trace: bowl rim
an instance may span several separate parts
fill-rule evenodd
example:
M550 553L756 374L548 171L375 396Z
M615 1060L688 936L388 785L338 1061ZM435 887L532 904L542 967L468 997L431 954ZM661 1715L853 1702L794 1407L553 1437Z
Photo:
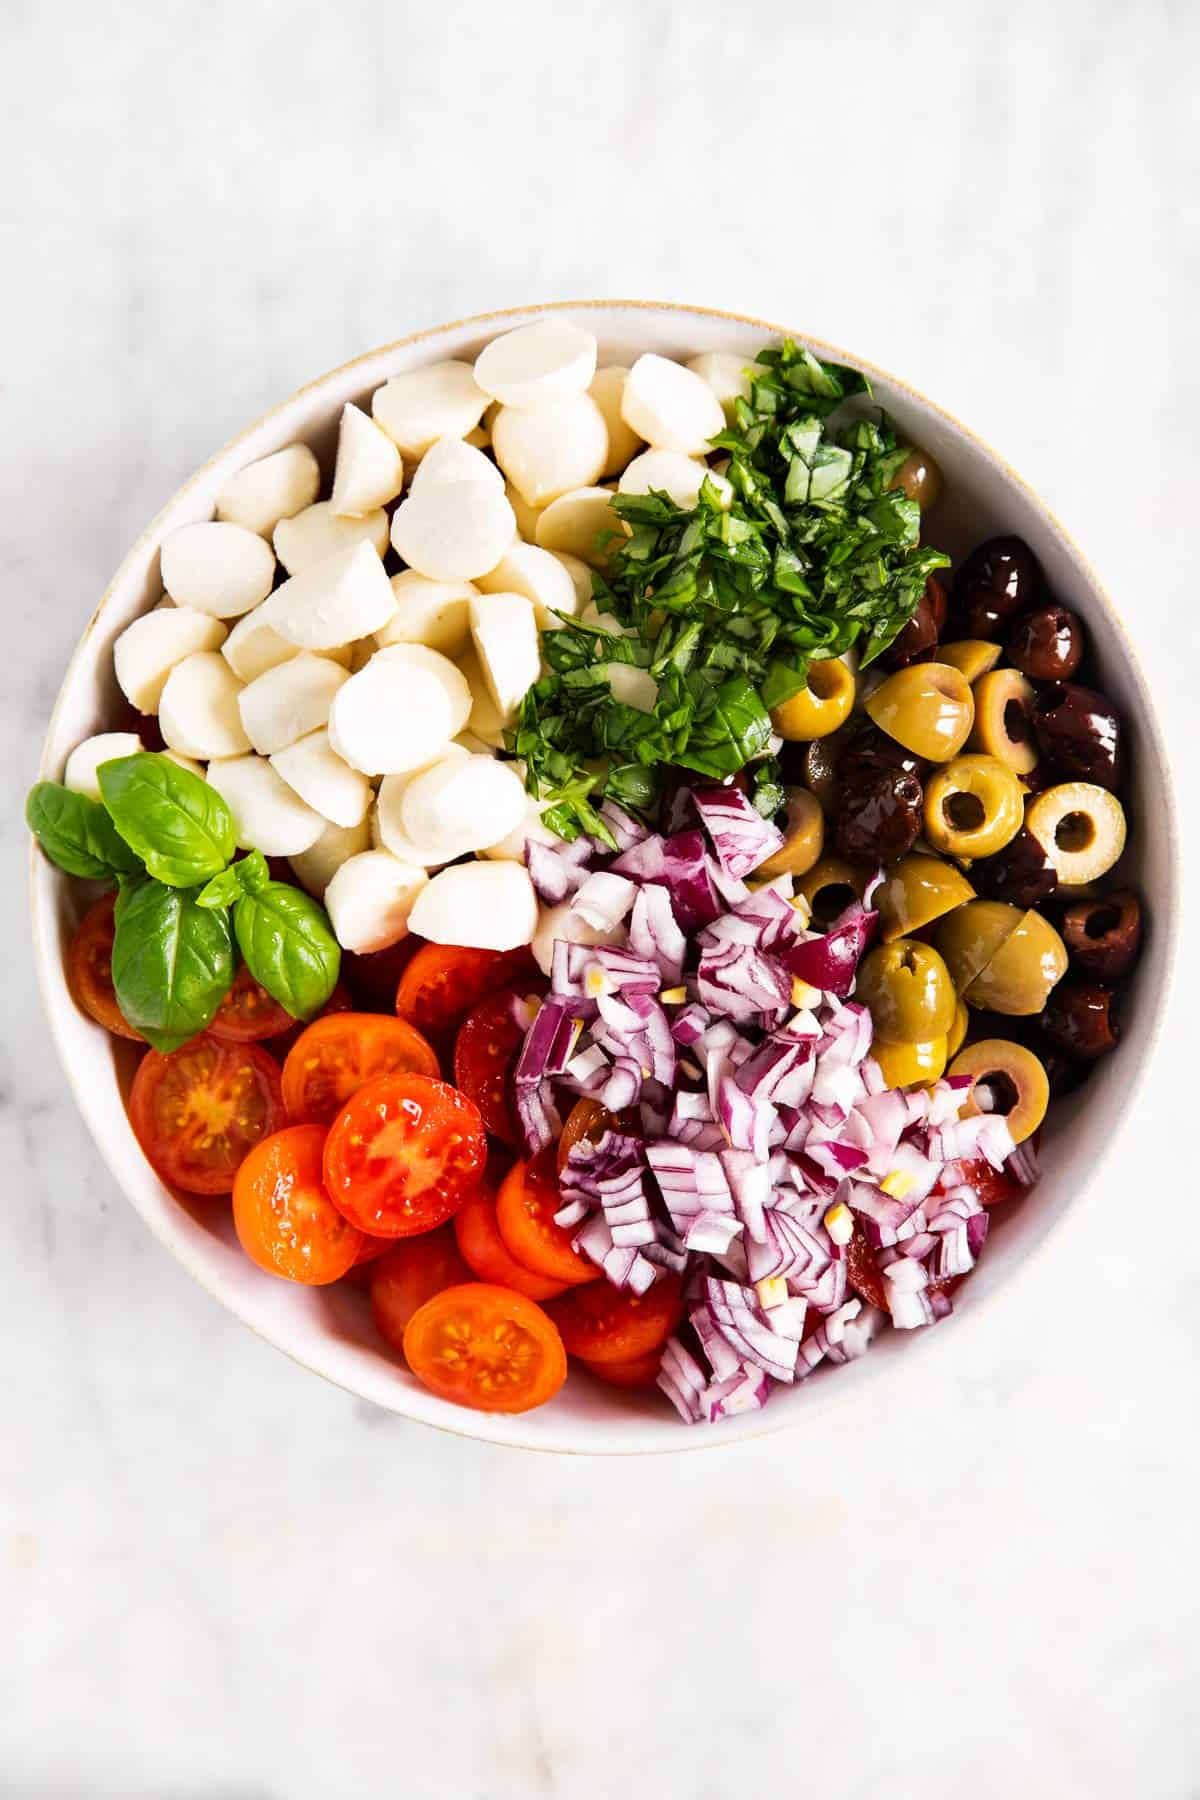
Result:
M1144 1054L1128 1075L1124 1103L1092 1172L1072 1201L1047 1223L1021 1259L1022 1269L1044 1251L1093 1187L1095 1173L1126 1126L1161 1043L1179 945L1181 861L1178 802L1167 742L1141 658L1114 600L1090 559L1040 494L986 439L912 384L869 359L800 330L750 314L680 302L619 297L534 302L480 312L427 327L362 352L307 381L234 434L173 490L124 554L85 625L64 670L46 728L38 765L38 780L52 778L51 746L65 698L107 605L143 552L156 540L162 521L215 467L299 401L380 358L465 330L559 312L649 312L698 319L719 319L775 337L795 338L823 359L844 362L898 390L970 442L1007 477L1073 555L1120 640L1128 668L1142 704L1139 728L1149 740L1163 780L1160 797L1168 890L1156 901L1155 934L1161 943L1161 994L1147 1030ZM780 1407L742 1416L726 1432L680 1429L667 1441L567 1445L539 1442L522 1432L523 1415L487 1414L456 1408L421 1389L395 1389L400 1404L388 1405L314 1363L252 1319L188 1246L170 1237L129 1192L120 1162L92 1130L86 1099L59 1027L52 998L67 986L61 963L47 955L37 845L31 836L28 849L29 892L35 963L47 1021L66 1080L94 1144L122 1193L155 1238L196 1283L257 1338L332 1385L406 1419L464 1439L552 1455L640 1456L728 1448L800 1426L801 1417ZM960 1335L968 1319L978 1319L997 1296L990 1291L959 1317L955 1334L924 1333L925 1346ZM852 1397L825 1382L805 1411L809 1420Z

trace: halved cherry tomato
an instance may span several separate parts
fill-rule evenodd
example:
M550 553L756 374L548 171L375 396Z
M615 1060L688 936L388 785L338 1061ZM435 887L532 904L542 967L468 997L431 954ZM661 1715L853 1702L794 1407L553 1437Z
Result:
M454 1217L453 1224L460 1252L473 1274L482 1281L513 1289L536 1301L549 1299L565 1291L563 1283L534 1273L516 1261L501 1238L496 1219L496 1199L493 1189L485 1181L470 1195Z
M542 1404L559 1391L567 1372L566 1354L556 1327L541 1308L523 1295L489 1284L476 1283L445 1289L416 1311L404 1333L403 1352L411 1370L435 1395L483 1411L519 1413Z
M847 1276L849 1287L867 1303L887 1313L889 1309L883 1276L876 1263L875 1254L867 1240L861 1225L856 1219L852 1236L846 1248ZM810 1307L806 1325L816 1309Z
M570 1151L574 1144L582 1139L597 1143L607 1130L620 1130L620 1120L597 1100L589 1097L582 1097L575 1103L567 1117L557 1146L556 1159L557 1172L561 1175L566 1166Z
M558 1327L567 1351L592 1365L623 1363L660 1349L683 1316L682 1286L678 1277L669 1274L655 1282L643 1296L620 1290L606 1281L567 1294L548 1304L548 1310Z
M346 1217L361 1230L377 1236L408 1237L428 1230L452 1216L477 1184L486 1162L486 1137L477 1107L453 1087L424 1075L399 1070L376 1078L357 1091L333 1120L325 1145L324 1180L333 1200Z
M297 1024L297 1020L269 994L252 976L247 965L242 963L230 988L209 1027L211 1034L223 1041L236 1043L265 1040L279 1036Z
M392 1245L372 1266L369 1284L372 1312L377 1329L390 1347L402 1352L405 1327L419 1308L444 1288L471 1282L472 1274L460 1254L453 1230L448 1224L436 1230Z
M255 1145L285 1124L278 1064L260 1045L229 1045L203 1034L167 1056L150 1050L139 1065L130 1094L129 1111L132 1127L147 1158L163 1180L191 1193L212 1195L232 1192L238 1167Z
M457 1086L477 1103L487 1129L506 1143L519 1147L523 1139L514 1109L510 1076L525 1037L525 1028L517 1014L523 991L518 988L507 988L487 998L471 1012L458 1031L454 1052L454 1075Z
M655 1348L641 1356L618 1362L594 1362L580 1359L590 1374L610 1385L633 1389L652 1386L658 1376L662 1353L660 1348Z
M68 985L77 1005L110 1033L136 1041L144 1041L141 1036L124 1018L117 1002L112 980L111 961L115 930L114 917L115 893L105 895L92 906L76 929L68 951L66 970Z
M316 1016L317 1019L354 1010L353 1001L345 985L339 979L329 998ZM315 1023L315 1019L308 1021L293 1020L289 1031L272 1042L272 1053L282 1063L310 1023Z
M286 1127L257 1144L240 1165L233 1186L233 1220L239 1240L250 1259L269 1272L306 1285L324 1285L339 1279L355 1263L363 1243L362 1234L345 1220L328 1196L322 1181L322 1156L325 1134L322 1126L309 1124Z
M553 1150L541 1150L532 1160L515 1163L499 1188L496 1206L497 1225L505 1247L520 1264L552 1281L571 1286L598 1281L602 1273L573 1249L571 1233L555 1223L554 1215L562 1204L555 1175Z
M987 1208L1019 1199L1027 1190L1005 1172L995 1170L986 1157L949 1163L943 1171L939 1184L940 1188L947 1190L961 1184L969 1185L974 1189L982 1205Z
M369 953L342 952L341 975L350 990L357 1010L394 1012L398 985L404 970L424 941L410 934L383 950Z
M406 1070L435 1078L440 1074L436 1054L421 1034L405 1021L392 1016L350 1012L341 1012L322 1016L306 1027L288 1053L283 1067L282 1092L290 1119L328 1124L349 1098L369 1081L393 1071Z
M428 943L422 945L403 972L395 999L395 1012L435 1040L454 1030L482 999L537 972L531 953L525 946L508 952Z

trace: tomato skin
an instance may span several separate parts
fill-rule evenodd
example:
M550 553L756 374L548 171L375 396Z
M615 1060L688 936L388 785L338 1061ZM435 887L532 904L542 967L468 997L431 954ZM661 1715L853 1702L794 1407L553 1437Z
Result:
M523 994L519 988L505 988L483 1000L469 1015L458 1030L454 1051L454 1076L457 1086L478 1105L487 1130L507 1144L519 1149L523 1144L522 1132L515 1113L510 1077L526 1035L515 1011Z
M324 1190L322 1178L323 1127L300 1124L280 1130L258 1143L240 1164L233 1186L233 1220L240 1243L251 1260L268 1272L305 1285L325 1285L341 1278L356 1262L362 1247L362 1234L342 1217Z
M592 1365L625 1363L661 1349L683 1316L682 1284L677 1276L668 1275L655 1282L643 1296L620 1290L607 1281L571 1292L548 1304L548 1310L558 1327L567 1351Z
M491 1186L483 1182L467 1199L454 1217L453 1226L459 1249L471 1272L481 1281L510 1288L535 1301L545 1301L565 1291L564 1284L532 1272L516 1261L501 1238L496 1218L496 1198Z
M116 892L105 895L90 908L74 932L67 954L66 975L69 988L77 1006L113 1035L139 1042L146 1041L125 1019L119 1008L112 980L111 961L115 930L114 909Z
M545 1311L529 1298L495 1285L477 1283L443 1289L413 1315L404 1334L403 1352L411 1370L426 1387L443 1398L478 1410L520 1414L544 1403L558 1391L567 1375L567 1360L561 1337Z
M553 1222L561 1203L555 1173L553 1150L543 1150L530 1161L517 1161L502 1182L497 1196L496 1217L501 1238L510 1255L528 1269L552 1281L571 1286L587 1284L601 1279L602 1270L590 1264L573 1248L571 1233Z
M376 952L367 953L343 952L341 962L341 974L352 996L355 1010L394 1013L398 985L404 970L424 941L410 933L395 944Z
M656 1348L647 1352L641 1356L618 1362L603 1363L579 1359L590 1374L609 1385L629 1389L647 1388L654 1385L661 1365L661 1349Z
M866 1303L881 1310L886 1314L890 1312L884 1278L875 1261L875 1254L868 1242L861 1224L856 1219L852 1236L846 1248L848 1286ZM810 1314L816 1310L810 1307Z
M1021 1198L1027 1189L1003 1171L998 1171L983 1157L948 1164L944 1170L939 1185L943 1191L961 1184L971 1185L985 1209Z
M128 1117L142 1150L161 1179L187 1192L203 1195L230 1194L240 1164L255 1145L285 1125L279 1069L273 1058L257 1044L230 1045L203 1034L167 1056L151 1049L141 1060L130 1092Z
M372 1265L368 1284L375 1327L389 1346L402 1353L404 1333L411 1318L429 1299L446 1288L472 1282L472 1274L459 1253L457 1242L449 1224L433 1231L393 1244Z
M283 1067L282 1092L289 1117L298 1122L330 1123L351 1096L369 1081L393 1071L405 1069L436 1078L440 1073L436 1054L426 1040L408 1023L393 1016L342 1011L320 1017L304 1029L288 1053Z
M242 963L239 967L232 986L208 1028L211 1035L223 1041L235 1043L260 1041L278 1037L295 1027L297 1020L269 995L252 976L246 964Z
M506 986L519 984L525 977L537 974L532 954L526 946L506 952L424 943L403 971L395 999L395 1011L435 1041L451 1033L482 1000Z
M329 1193L342 1213L361 1230L380 1237L408 1237L432 1229L453 1215L476 1186L486 1162L486 1139L478 1109L449 1085L421 1074L395 1071L372 1080L355 1093L333 1120L325 1143L324 1178Z

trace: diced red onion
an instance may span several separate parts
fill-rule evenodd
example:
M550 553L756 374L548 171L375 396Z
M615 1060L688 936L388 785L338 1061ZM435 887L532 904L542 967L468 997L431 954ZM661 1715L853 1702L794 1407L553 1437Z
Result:
M590 841L584 837L569 843L544 844L531 839L525 844L526 862L530 878L540 899L547 905L559 904L580 887L586 878L586 865L591 853Z
M633 905L629 928L629 948L632 953L646 961L656 962L665 986L674 986L681 978L687 949L686 938L676 919L667 888L656 883L648 883L639 887Z
M741 879L778 850L784 841L782 832L759 814L741 791L732 785L728 787L712 787L693 790L693 802L709 835L722 870L734 879Z

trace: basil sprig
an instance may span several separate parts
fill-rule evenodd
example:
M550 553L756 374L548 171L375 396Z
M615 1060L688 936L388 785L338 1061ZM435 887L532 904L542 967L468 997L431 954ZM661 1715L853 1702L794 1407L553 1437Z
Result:
M170 886L190 888L221 873L236 849L236 830L230 810L221 795L207 781L159 754L141 752L101 764L98 779L103 802L119 834L139 857L150 875Z
M117 899L112 964L113 987L122 1015L156 1049L164 1053L178 1048L209 1026L233 981L235 969L229 914L225 909L200 909L194 893L144 876L128 880Z
M94 880L116 880L135 872L140 867L138 858L116 830L105 808L90 798L52 781L38 782L29 793L26 805L26 820L48 858L67 873L80 878Z
M267 881L242 894L234 906L233 919L238 946L252 976L294 1017L307 1020L319 1011L333 993L340 967L340 950L323 908L303 890L278 881Z

